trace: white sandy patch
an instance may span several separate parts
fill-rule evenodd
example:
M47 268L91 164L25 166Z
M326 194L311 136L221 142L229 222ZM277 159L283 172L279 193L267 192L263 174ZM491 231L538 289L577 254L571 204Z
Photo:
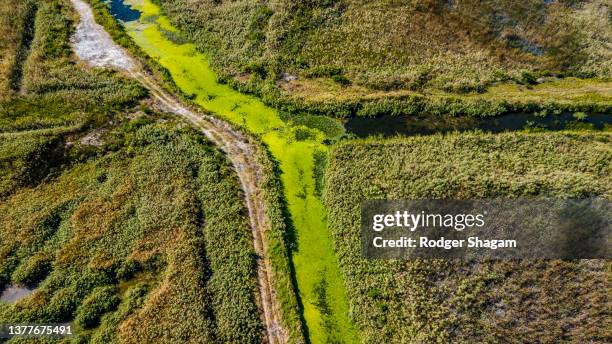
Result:
M94 15L89 5L82 0L70 0L80 16L80 21L71 40L74 51L78 57L95 67L105 67L114 68L122 70L132 70L135 66L133 60L118 46L113 41L109 34L105 31L103 27L95 22Z

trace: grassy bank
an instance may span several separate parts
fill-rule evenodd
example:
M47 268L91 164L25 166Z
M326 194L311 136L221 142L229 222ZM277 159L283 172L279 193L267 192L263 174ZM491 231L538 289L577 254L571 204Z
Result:
M30 1L14 7L16 20L14 35L22 34L20 38L15 37L4 43L15 49L6 52L8 70L19 74L18 87L11 92L5 93L0 101L0 132L39 129L103 122L108 114L134 104L147 93L136 83L108 71L92 70L79 65L72 54L69 41L75 17L67 0L54 1ZM36 14L27 22L20 8L27 4ZM24 36L31 35L33 40L23 49ZM6 13L3 18L12 17L12 13Z
M355 115L364 116L404 113L454 113L468 115L493 115L518 111L567 110L593 112L610 111L612 106L609 15L610 7L605 1L544 3L533 0L517 5L511 1L490 1L451 3L435 0L375 3L350 0L259 3L244 1L223 2L209 1L192 2L181 0L157 1L181 32L180 40L188 39L209 57L211 67L221 79L239 90L259 95L267 104L287 111L317 113L340 117ZM513 96L507 97L509 89Z
M573 197L601 196L609 199L612 194L611 164L612 152L609 133L560 132L556 133L456 134L386 140L351 141L333 148L326 177L325 203L329 212L329 224L345 279L351 307L364 342L478 342L493 343L502 341L554 343L561 339L572 342L605 342L610 339L607 327L609 263L605 261L511 261L467 262L457 260L364 260L361 255L360 230L360 201L371 199L453 199L544 196Z

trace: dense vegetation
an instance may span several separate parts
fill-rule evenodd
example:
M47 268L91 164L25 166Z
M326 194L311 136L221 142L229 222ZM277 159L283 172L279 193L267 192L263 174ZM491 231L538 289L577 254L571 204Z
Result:
M564 109L571 105L586 110L610 110L612 35L610 28L610 4L605 1L540 1L448 1L439 0L385 1L337 0L331 1L215 1L156 0L182 32L210 57L212 65L222 78L241 89L262 95L269 103L291 110L305 110L340 116L355 115L375 115L397 111L410 113L450 111L482 115L521 110L533 111L548 107ZM586 84L558 83L562 77L599 78ZM492 86L500 83L512 86L500 89Z
M539 195L570 197L583 197L599 195L609 199L612 195L612 136L608 133L585 133L563 132L559 133L456 134L391 140L382 142L373 140L350 142L337 146L332 153L326 178L325 199L329 215L330 232L334 239L355 319L365 343L392 342L522 342L555 343L560 341L605 343L610 341L610 264L606 261L589 260L577 261L505 261L471 262L448 260L376 261L362 259L360 249L360 201L368 199L389 199L517 197Z
M31 23L36 9L33 1L24 1L8 0L0 3L0 32L2 36L0 40L0 100L6 99L18 88L21 75L21 68L23 67L24 51L29 43L32 34L31 25L25 25L25 23Z
M14 304L0 303L0 322L73 322L77 327L77 342L147 342L153 340L189 342L260 342L263 330L256 299L255 260L251 234L238 180L224 155L203 139L202 135L184 124L155 114L143 99L147 92L137 84L110 71L90 69L74 58L69 42L76 17L68 0L28 1L9 1L1 4L0 41L3 89L0 99L0 291L11 285L36 288L34 294Z
M251 2L158 0L187 35L209 54L214 67L235 86L262 94L265 100L291 111L278 113L247 97L233 99L249 105L235 122L258 134L278 161L277 169L262 150L256 153L265 173L261 181L271 228L266 233L283 320L293 342L303 341L300 307L309 318L313 340L342 341L353 333L343 305L343 289L325 233L325 211L318 200L323 194L330 217L329 223L351 303L351 315L366 342L499 341L503 340L609 342L609 263L598 261L562 262L487 262L474 264L455 261L372 262L361 259L357 248L360 199L426 197L453 198L537 195L611 196L609 133L478 134L440 136L383 142L368 141L340 144L328 160L323 140L336 141L344 132L333 119L299 114L300 109L337 116L444 112L488 115L519 109L556 112L562 110L610 110L609 8L604 1L524 2L517 12L510 2L362 1ZM0 303L0 322L75 322L80 342L260 342L264 333L257 306L252 242L238 181L223 155L184 124L153 113L142 100L146 90L113 72L90 69L75 60L68 45L75 18L68 0L6 0L0 7L0 288L13 284L36 288L35 294L13 305ZM133 54L147 60L106 11L102 2L94 0L97 19ZM302 274L294 273L285 242L298 243L288 236L286 210L292 211L296 228L305 228L293 256ZM166 78L168 88L177 89L170 72L151 61L144 65ZM304 305L300 305L292 289L299 278ZM163 31L174 42L185 42L178 31ZM218 96L238 97L224 88ZM188 88L197 104L201 95ZM192 75L207 81L204 73ZM595 77L599 81L574 78Z
M74 27L73 22L75 18L69 1L63 0L14 2L10 9L14 11L3 16L3 22L9 18L16 29L12 33L13 27L6 27L10 33L0 33L1 46L6 47L6 54L3 58L7 65L2 75L3 80L8 77L10 93L2 93L0 99L0 132L29 129L37 129L89 123L103 117L109 112L134 103L147 93L137 84L108 71L87 69L80 65L72 54L69 40ZM11 37L21 32L21 37ZM30 43L28 36L32 35Z
M268 248L267 257L270 261L272 270L274 292L280 307L279 312L283 329L287 331L286 336L291 343L300 343L304 342L303 318L300 312L301 306L296 290L294 273L290 255L292 238L292 229L287 221L287 205L283 197L283 187L280 181L278 165L273 162L273 158L269 153L262 142L251 136L250 141L253 149L253 153L263 172L260 181L262 189L261 193L270 227L264 234L264 239ZM182 98L183 103L197 106L194 102L194 93L178 87L178 81L172 71L155 59L155 55L148 55L128 34L129 30L120 24L109 12L108 4L100 0L88 0L93 8L96 21L102 25L110 34L114 41L129 51L132 56L137 58L142 65L143 69L158 81L160 85L169 92ZM336 122L328 118L321 118L321 120L311 120L304 124L311 127L326 127L325 132L331 135L338 135L338 129L343 130ZM190 61L186 62L180 68L197 67L203 62L198 60L195 55L190 55L198 62ZM181 35L171 28L163 29L164 35ZM249 132L244 128L235 127L234 130L239 130L250 136ZM171 47L164 47L165 52L171 51ZM201 76L201 70L192 74ZM203 83L198 86L199 92L204 91L200 87ZM157 12L153 17L159 19ZM156 10L149 6L148 10ZM263 115L259 110L257 115Z
M21 187L32 186L37 184L43 180L66 163L65 139L60 134L67 134L68 130L61 129L56 132L32 132L18 133L11 135L0 135L0 199L10 194Z
M147 93L140 86L111 72L88 69L76 62L71 51L69 40L73 27L74 14L66 0L46 1L9 1L2 3L0 43L2 50L2 92L0 98L0 197L6 196L18 187L35 185L61 166L69 163L70 157L65 156L64 147L68 136L95 126L104 125L116 115L118 110L135 103Z
M116 147L122 141L123 147L100 158L77 164L58 177L34 189L22 189L2 202L0 220L3 239L0 243L0 288L10 284L39 287L33 296L13 305L0 305L1 322L57 322L74 320L83 330L82 336L94 342L144 342L153 338L194 342L258 342L263 330L255 300L254 259L251 236L237 178L223 155L204 142L197 132L187 129L176 129L176 123L146 124L146 120L127 123L115 132L107 133L109 145Z

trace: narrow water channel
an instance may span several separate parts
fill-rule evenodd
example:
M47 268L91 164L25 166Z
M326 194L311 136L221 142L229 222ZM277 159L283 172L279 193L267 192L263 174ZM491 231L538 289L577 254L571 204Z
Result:
M426 116L398 117L386 116L376 118L360 117L351 118L346 121L345 126L347 132L361 138L373 135L381 135L386 137L398 135L410 136L415 135L428 135L446 132L480 130L487 132L498 133L508 131L515 131L527 129L541 129L553 131L580 128L603 129L607 126L612 126L612 114L576 114L567 112L558 115L538 116L532 114L520 113L509 114L496 117L474 118L476 117Z
M225 85L217 83L216 76L210 67L206 56L198 52L194 45L175 38L181 36L170 22L150 0L126 0L122 3L141 13L137 20L122 20L127 32L141 49L167 69L177 85L185 94L194 94L194 101L203 108L235 124L242 126L261 138L279 164L285 196L296 236L295 249L292 255L300 297L304 307L303 312L310 340L314 343L330 342L334 338L340 338L349 343L358 341L356 331L349 317L349 308L342 277L331 239L327 230L326 211L320 198L316 195L314 173L314 155L318 152L327 153L328 147L323 144L326 134L313 128L314 135L306 137L298 134L297 129L283 121L276 110L265 105L258 98L240 93ZM326 286L324 292L327 314L321 314L321 285ZM121 18L122 14L114 13L117 18Z

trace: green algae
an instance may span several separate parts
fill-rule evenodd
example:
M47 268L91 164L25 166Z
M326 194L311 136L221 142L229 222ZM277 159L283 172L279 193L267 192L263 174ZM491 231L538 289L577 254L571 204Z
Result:
M170 72L176 84L184 93L192 95L194 101L205 109L233 123L244 127L261 138L279 164L286 199L296 233L297 244L293 254L293 259L300 296L304 307L304 316L310 340L314 343L335 341L348 342L357 342L357 335L349 316L348 302L333 245L327 229L326 211L322 202L315 194L314 155L318 150L327 153L328 148L322 142L325 136L322 132L312 128L316 133L307 139L296 137L295 128L283 122L276 110L267 106L256 97L243 94L217 81L215 73L211 70L206 56L197 51L194 44L178 44L167 37L166 32L177 32L170 22L150 0L128 0L142 15L139 21L124 24L128 33L141 48ZM325 285L322 298L320 285Z

